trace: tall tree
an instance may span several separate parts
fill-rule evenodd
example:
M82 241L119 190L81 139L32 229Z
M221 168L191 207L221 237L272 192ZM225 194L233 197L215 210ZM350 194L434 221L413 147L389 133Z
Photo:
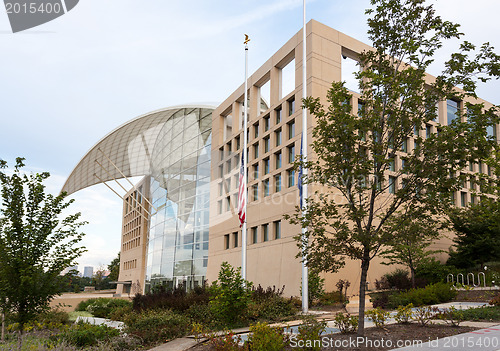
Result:
M314 155L306 162L298 162L309 169L308 179L304 179L315 191L307 200L307 210L305 214L299 211L290 219L308 229L305 242L297 235L298 245L305 248L310 267L333 273L344 266L346 259L359 260L361 265L359 292L359 336L364 334L365 289L367 274L371 261L389 240L388 219L411 205L415 210L434 216L452 205L452 197L464 180L465 175L460 172L471 162L487 159L493 165L496 161L488 156L498 146L492 137L488 137L486 129L498 121L496 107L486 109L482 103L466 103L464 110L458 109L450 125L438 125L437 132L422 137L427 125L437 119L437 103L449 99L460 101L469 98L474 101L477 80L484 81L500 75L500 58L487 43L478 48L467 42L460 45L460 50L444 63L445 71L434 79L430 79L424 74L444 40L461 37L459 26L436 16L433 6L427 6L424 0L371 0L374 9L367 10L369 27L368 34L374 49L360 53L358 58L361 68L357 76L360 92L357 116L352 105L353 95L340 83L334 82L327 94L328 107L322 106L319 98L308 98L303 102L315 119L311 147ZM463 90L455 89L458 84Z
M406 266L410 272L412 287L416 288L416 269L423 264L430 262L432 256L444 250L429 250L430 245L442 236L438 220L421 212L415 214L411 208L406 208L407 213L398 213L387 220L387 232L390 236L385 247L382 248L381 255L386 261L382 263L390 265L399 264Z
M493 199L483 199L478 205L472 205L466 209L455 209L450 216L456 235L454 239L455 246L455 250L451 250L448 263L460 268L468 268L479 264L482 268L487 261L500 261L500 202Z
M23 173L24 159L18 157L13 171L4 171L8 164L0 159L0 178L2 202L0 209L0 306L2 310L13 312L22 329L25 323L47 307L50 300L61 292L61 271L73 264L75 259L86 250L82 247L77 247L84 234L78 232L78 228L85 223L79 221L80 213L64 217L62 214L74 200L65 200L65 193L55 196L45 193L43 182L50 176L47 172L32 174Z
M120 267L120 252L119 252L116 258L112 260L110 264L107 266L110 273L109 272L108 279L111 281L117 281L119 277Z

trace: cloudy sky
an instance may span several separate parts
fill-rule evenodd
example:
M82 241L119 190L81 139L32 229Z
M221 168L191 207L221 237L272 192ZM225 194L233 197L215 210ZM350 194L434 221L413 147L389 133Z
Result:
M244 66L243 33L251 37L249 67L250 74L302 27L302 0L145 0L82 0L72 11L56 20L24 32L12 34L5 11L0 11L0 157L12 163L16 156L26 157L29 168L34 171L46 170L53 174L47 188L57 194L73 168L93 144L113 129L136 116L164 107L193 102L221 102L243 82ZM84 244L89 250L79 261L81 271L85 265L107 265L120 249L121 201L104 186L95 186L72 195L76 200L73 210L82 212L83 218L91 223L83 229L87 234ZM443 18L460 23L467 39L475 43L488 41L500 50L500 24L497 17L500 7L499 0L430 0ZM369 7L369 0L309 0L307 19L314 19L367 43L365 9ZM499 103L500 84L496 82L479 88L480 96L494 103ZM442 52L453 50L455 46L449 45ZM436 74L441 67L437 64L433 68Z

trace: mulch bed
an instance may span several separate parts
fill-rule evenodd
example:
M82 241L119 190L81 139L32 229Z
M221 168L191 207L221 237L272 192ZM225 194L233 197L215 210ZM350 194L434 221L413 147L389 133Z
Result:
M488 302L494 297L500 294L500 290L471 290L467 291L459 290L457 295L453 301L459 301L463 302L465 301L476 302Z
M356 344L357 334L335 334L324 336L322 340L323 345L330 345L333 347L325 347L321 349L325 350L354 351L361 350L365 351L386 350L390 350L399 347L410 346L407 344L398 345L398 341L403 340L409 340L409 342L415 342L419 340L426 342L449 336L455 335L479 329L472 327L453 327L446 325L430 325L425 327L421 327L415 324L409 324L405 325L397 324L389 325L384 328L369 328L365 329L365 336L362 343ZM189 349L195 351L209 351L213 349L209 344L201 344ZM296 348L289 347L288 350L295 350Z

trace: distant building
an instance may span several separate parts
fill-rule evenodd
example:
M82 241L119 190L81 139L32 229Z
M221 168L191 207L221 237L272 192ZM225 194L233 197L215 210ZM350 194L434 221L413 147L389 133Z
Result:
M88 266L84 267L83 277L90 278L92 278L93 274L93 267L91 266Z
M64 269L61 274L64 275L66 274L72 270L74 270L78 271L78 267L76 264L75 266L71 266Z

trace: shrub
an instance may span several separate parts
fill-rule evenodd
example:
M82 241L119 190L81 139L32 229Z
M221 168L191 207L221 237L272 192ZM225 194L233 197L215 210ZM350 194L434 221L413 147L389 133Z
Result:
M337 289L340 294L341 301L343 304L347 304L348 303L347 294L347 290L351 284L348 280L339 280L336 284Z
M91 304L99 300L102 301L106 301L106 302L111 300L111 298L90 298L92 299L85 300L80 302L75 309L75 311L86 311L87 307Z
M438 318L445 321L449 324L454 327L458 327L460 324L464 319L464 314L462 310L458 310L455 306L451 306L450 308L444 308L438 315L437 313L437 318Z
M390 313L379 308L375 308L366 312L366 316L374 322L375 326L380 328L381 327L383 328L385 325L390 316Z
M244 280L241 276L241 267L235 268L226 262L223 262L218 275L218 280L211 285L211 291L210 305L214 313L219 319L229 323L235 322L238 316L240 316L242 311L245 311L250 301L252 283Z
M216 351L229 351L246 350L249 348L240 346L240 344L242 341L240 335L235 335L232 331L228 330L221 334L217 334L213 333L203 335L210 341L208 341L212 349Z
M252 287L251 290L251 297L253 301L260 301L268 299L282 296L285 286L284 286L280 289L276 289L275 285L271 288L272 287L267 287L265 290L260 284L256 287Z
M352 316L348 313L345 314L341 312L340 312L335 315L334 324L340 331L340 332L344 334L347 333L353 333L357 331L358 323L358 317L356 316Z
M326 321L318 321L315 317L306 315L303 319L303 324L298 327L298 332L297 339L303 341L305 346L301 349L314 350L321 350L321 342L320 335L325 331L326 327Z
M146 343L164 342L168 340L187 335L189 333L191 324L188 317L178 314L170 310L150 310L139 313L135 312L128 316L125 321L127 327L126 332L140 338Z
M438 260L433 259L426 263L419 265L416 270L416 277L423 281L427 284L432 284L447 281L447 275L451 273L455 275L460 272L454 266L441 264Z
M37 318L37 320L41 323L45 324L60 325L68 324L69 322L69 314L61 309L57 307L51 309L46 312L40 314Z
M488 304L496 306L500 306L500 294L499 294L488 302L490 303Z
M140 294L135 295L132 301L134 310L138 311L156 309L170 309L179 312L185 311L193 305L198 304L196 305L208 304L210 297L210 291L205 286L197 287L187 292L185 287L180 285L173 289L167 289L163 286L156 287L150 292L144 295Z
M329 305L337 304L338 303L343 303L347 301L344 298L344 294L339 291L331 291L333 292L328 292L324 293L322 297L319 299L319 303L326 306Z
M372 293L370 295L370 301L371 301L374 308L383 308L385 309L389 304L389 297L392 295L396 294L395 292L383 291L384 292Z
M265 323L258 323L249 327L251 333L248 338L248 341L252 350L255 351L282 351L286 344L285 340L286 338L283 329L279 327L271 327Z
M415 320L417 321L419 325L423 327L430 323L431 319L437 314L439 313L439 309L436 307L425 306L423 307L419 307L415 309L414 316Z
M271 298L257 302L250 302L248 306L247 313L248 318L252 320L258 320L277 321L281 320L286 317L296 315L296 309L291 299L287 299L279 296L276 296Z
M129 301L121 299L108 299L100 298L90 304L86 306L86 311L90 313L96 317L103 318L110 318L111 313L116 309L125 307L129 307L133 304Z
M313 302L321 297L324 293L324 285L325 279L320 276L319 272L312 270L311 270L308 275L308 302L310 306L312 306ZM301 288L301 294L302 292L302 286Z
M412 286L411 280L409 276L408 272L402 269L396 269L395 271L384 274L380 280L376 280L375 285L376 289L381 290L387 289L406 290L410 289Z
M130 305L118 307L113 308L110 312L108 318L117 321L125 321L126 317L133 311L131 303Z
M109 327L105 325L93 325L85 323L77 323L71 327L61 333L58 337L62 340L66 341L70 344L80 347L86 347L95 345L101 341L109 341L111 338L119 335L119 330Z
M457 292L451 285L444 283L435 283L437 284L430 285L425 288L416 289L412 289L406 292L390 295L388 298L388 302L387 307L392 308L397 308L399 305L404 306L411 303L415 306L429 305L451 301L456 296Z
M463 310L464 320L481 321L500 321L500 307L494 306L483 306L485 307L474 308Z
M217 318L208 304L193 304L189 309L185 311L185 315L190 318L192 322L200 323L208 327L215 327L219 326L220 322Z
M412 308L415 306L411 303L405 306L398 306L397 311L395 317L396 322L401 324L405 324L409 323L413 316L413 313Z

